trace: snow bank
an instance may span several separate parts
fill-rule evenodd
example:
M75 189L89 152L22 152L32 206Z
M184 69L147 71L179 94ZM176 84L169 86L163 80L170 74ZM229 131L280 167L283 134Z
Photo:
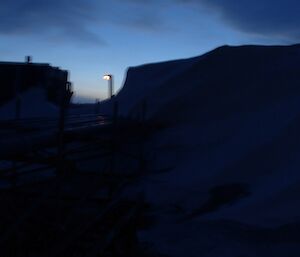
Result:
M44 90L40 88L32 88L27 91L22 93L20 97L20 118L24 118L47 117L57 117L59 112L58 108L53 104L47 101L46 94ZM0 119L5 120L14 119L16 115L16 99L12 100L4 105L0 106Z
M300 255L299 239L292 227L300 222L300 96L300 45L292 46L263 46L221 47L200 57L163 63L151 64L129 69L124 87L114 99L119 102L120 111L123 116L138 116L144 102L147 106L147 119L163 123L167 128L156 133L148 144L148 152L151 157L150 171L157 171L166 168L172 168L167 172L150 174L142 183L148 200L152 205L157 221L152 228L139 234L141 239L150 242L163 253L174 256L285 256L288 251L291 257ZM107 112L112 108L109 102L101 107ZM286 239L278 237L283 229ZM259 237L261 233L266 233L264 238Z

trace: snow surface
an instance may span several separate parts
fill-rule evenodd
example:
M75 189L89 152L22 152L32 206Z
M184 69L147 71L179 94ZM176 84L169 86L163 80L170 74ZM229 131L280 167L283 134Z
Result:
M20 118L26 118L49 117L58 117L59 111L57 107L53 104L47 101L46 94L45 90L38 88L32 88L22 93L20 97L21 101ZM0 120L6 120L15 119L16 113L16 99L14 99L9 102L1 106L0 107Z
M300 74L300 45L292 46L263 46L221 47L200 57L169 62L145 65L129 69L124 87L114 99L119 103L121 116L138 117L142 111L142 107L146 102L147 119L164 124L165 128L155 134L147 144L148 156L152 156L149 171L171 168L166 172L155 172L149 175L138 185L143 187L147 200L151 205L155 223L150 229L142 231L139 235L141 240L147 242L168 256L212 256L216 257L267 256L300 256L300 239L298 235L300 219ZM101 106L101 110L106 113L111 113L113 101L108 101Z

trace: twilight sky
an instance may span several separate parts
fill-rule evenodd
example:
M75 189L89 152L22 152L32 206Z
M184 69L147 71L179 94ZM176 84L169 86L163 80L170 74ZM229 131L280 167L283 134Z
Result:
M143 0L0 0L0 61L23 61L25 55L33 55L33 62L46 62L59 67L70 70L76 93L76 101L90 101L94 102L95 98L107 98L107 82L102 80L102 74L107 73L114 74L116 89L121 87L127 67L139 65L144 63L196 56L221 45L228 44L234 45L247 44L291 44L300 42L300 0Z

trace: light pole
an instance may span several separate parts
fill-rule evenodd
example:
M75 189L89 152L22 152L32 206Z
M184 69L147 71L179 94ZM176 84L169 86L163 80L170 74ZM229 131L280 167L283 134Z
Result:
M107 74L103 76L103 79L108 81L108 85L109 97L112 98L113 96L113 75L109 74Z

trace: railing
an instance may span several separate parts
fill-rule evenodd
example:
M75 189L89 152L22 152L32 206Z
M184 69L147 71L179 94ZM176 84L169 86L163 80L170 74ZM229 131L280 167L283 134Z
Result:
M146 161L144 149L144 143L147 132L147 127L144 120L136 122L119 119L118 110L115 106L114 116L111 120L105 119L106 124L94 125L95 115L85 116L84 120L75 118L65 127L63 141L64 147L58 159L55 137L44 145L31 142L31 151L26 152L22 151L11 155L12 167L1 171L1 179L11 179L11 186L6 190L0 190L0 203L6 196L9 202L14 202L11 213L7 210L3 211L2 215L10 215L14 221L3 225L1 220L0 246L2 253L12 257L37 256L41 257L56 256L76 256L80 253L84 256L102 256L110 247L119 252L120 247L115 245L130 239L133 249L126 249L128 255L137 249L136 234L138 216L143 205L143 199L139 197L129 201L123 197L123 192L128 185L137 179L136 175L140 176L144 174L146 169ZM96 173L83 171L77 166L90 158L94 161L98 161L99 168ZM42 174L49 170L53 173L51 177L41 181L28 180L23 183L21 178L35 174ZM130 174L121 169L118 160L120 156L132 162ZM128 152L121 146L134 143L136 153ZM3 208L9 207L2 203ZM33 168L37 164L41 166ZM21 203L20 199L26 201ZM30 230L25 229L30 226Z

